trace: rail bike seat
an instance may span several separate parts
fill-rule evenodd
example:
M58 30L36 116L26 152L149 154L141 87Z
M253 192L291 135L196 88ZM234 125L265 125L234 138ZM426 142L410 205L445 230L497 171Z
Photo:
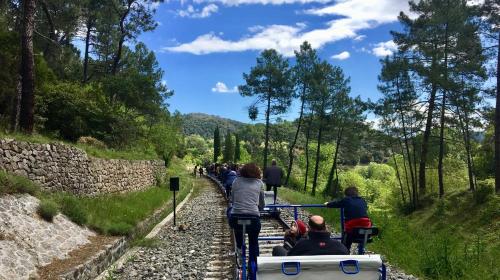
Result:
M366 245L367 243L371 243L373 241L372 237L377 236L380 230L376 227L355 227L352 232L353 236L353 243L363 244Z
M306 256L258 257L257 262L258 271L257 272L257 280L288 280L292 279L309 280L322 280L327 279L344 280L374 280L385 279L385 268L380 255L318 255L316 256Z

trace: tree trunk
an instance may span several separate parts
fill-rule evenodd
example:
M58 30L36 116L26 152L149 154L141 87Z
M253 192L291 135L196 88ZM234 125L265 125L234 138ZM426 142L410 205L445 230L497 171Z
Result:
M308 177L309 167L309 145L310 135L311 125L311 121L309 121L308 124L306 132L306 142L305 147L306 165L305 175L304 186L304 192L307 192Z
M322 124L323 120L323 116L321 113L320 117L318 125L319 125L318 129L317 146L316 152L315 167L313 182L312 191L312 196L315 196L317 184L317 182L319 167L320 156L321 142L323 128Z
M419 190L420 194L425 194L426 188L426 163L428 151L428 147L432 126L432 122L435 103L436 92L437 90L435 82L433 82L430 96L425 129L423 136L421 150L421 155L419 167Z
M444 90L443 93L441 108L440 121L440 127L439 148L438 169L438 174L439 192L439 196L441 199L444 195L444 186L443 169L444 147L444 130L445 120L446 94L446 90Z
M403 136L405 148L407 154L408 162L410 173L412 189L415 189L416 185L415 178L416 174L414 174L412 166L410 150L409 151L409 146L407 132L406 123L402 107L401 105L402 101L400 97L401 96L399 86L399 82L397 79L396 83L399 100L399 109L403 132ZM405 173L406 171L406 166L405 168ZM402 151L403 153L404 155L404 151Z
M342 125L339 129L336 141L336 143L333 162L332 165L327 182L327 184L325 190L331 194L334 198L338 193L338 189L337 187L332 185L335 171L336 171L337 166L338 152L340 150L340 146L344 127Z
M88 80L88 73L89 53L89 48L90 44L91 30L93 26L93 22L91 18L90 17L87 21L86 26L87 28L85 40L84 60L83 71L83 81L81 82L86 83Z
M264 155L263 170L265 170L267 166L268 156L269 133L270 114L271 98L271 92L268 92L267 103L267 109L265 115L266 120L265 133L265 140Z
M41 6L44 13L47 19L49 31L48 37L50 40L46 45L44 51L44 56L49 63L55 63L55 51L54 46L59 43L56 33L56 28L53 20L47 5L45 1L40 1Z
M408 171L406 163L407 160L405 154L403 146L399 138L398 141L401 149L401 153L403 158L403 166L405 173L405 177L407 188L409 199L410 204L414 207L416 206L415 204L417 200L415 196L417 191L416 189L416 185L411 185L411 189L410 186L410 184L408 178ZM408 162L412 161L410 160L412 159L408 158Z
M21 50L21 97L20 120L20 127L23 132L30 134L33 132L34 122L34 65L33 42L33 35L35 20L34 22L36 7L35 0L23 0L23 24Z
M22 78L20 74L19 74L17 78L16 94L12 104L11 127L11 131L16 133L17 129L18 131L20 114L21 104L22 84L21 80Z
M475 189L475 179L473 168L472 158L471 153L470 134L469 127L468 123L469 123L467 112L464 112L464 118L463 122L462 119L459 114L459 116L460 122L462 126L463 130L463 134L464 142L466 150L467 164L469 183L469 189L472 191L476 190Z
M446 99L448 84L447 85L448 77L448 23L446 23L445 31L444 62L445 65L444 74L445 83L443 92L441 109L440 122L440 130L439 147L438 170L439 195L441 199L444 195L444 186L443 169L444 147L444 137L445 121L446 103Z
M399 182L401 194L403 203L406 204L406 200L405 198L403 185L401 179L399 170L396 158L394 152L392 153L393 159L395 166L396 171L398 180Z
M301 106L298 121L297 129L292 143L289 150L289 164L287 169L287 173L284 186L285 185L287 187L290 176L292 170L293 160L294 160L293 151L295 147L297 141L301 126L304 107L305 103L305 99L304 97L306 88L304 86L302 94Z
M495 186L496 194L500 194L500 32L499 32L497 56L497 78L496 98L495 119Z
M125 27L125 21L131 9L131 5L132 5L134 1L129 0L128 3L127 9L122 16L121 16L119 25L120 27L120 39L118 45L118 49L115 55L113 62L112 70L112 74L115 75L118 71L119 61L120 63L122 52L123 46L125 39L126 34Z

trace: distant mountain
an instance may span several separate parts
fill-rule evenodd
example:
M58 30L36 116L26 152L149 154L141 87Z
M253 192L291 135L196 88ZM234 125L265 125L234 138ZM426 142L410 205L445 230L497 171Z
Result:
M236 131L242 127L246 126L247 124L233 120L217 116L200 113L191 113L189 114L183 115L183 130L186 135L198 134L205 138L213 139L213 134L216 127L219 126L222 135L226 134L228 130L232 132Z

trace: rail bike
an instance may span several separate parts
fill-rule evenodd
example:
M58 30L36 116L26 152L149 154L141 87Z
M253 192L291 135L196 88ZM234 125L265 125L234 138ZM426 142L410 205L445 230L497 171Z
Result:
M260 253L256 263L248 260L248 251L246 233L246 228L251 221L243 218L236 221L243 227L243 241L240 253L235 246L234 253L236 264L234 279L241 280L321 280L325 279L346 280L386 280L386 267L379 254L365 254L366 244L372 242L372 238L378 234L378 228L374 227L366 228L354 228L355 235L353 243L357 245L357 255L326 255L304 256L271 256L272 247L283 244L285 230L289 228L290 222L299 219L301 209L320 208L327 207L321 204L306 204L302 205L274 204L272 192L265 192L265 208L260 212L261 228L258 240ZM343 240L344 236L344 215L342 207L331 211L339 211L341 230L341 235L331 235L332 239ZM215 177L207 175L220 189L225 196L225 190L221 183ZM236 245L233 229L233 240ZM284 215L286 210L288 214Z

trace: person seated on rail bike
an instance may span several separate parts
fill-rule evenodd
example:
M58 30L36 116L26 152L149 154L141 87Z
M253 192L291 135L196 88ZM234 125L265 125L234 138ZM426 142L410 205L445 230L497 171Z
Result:
M296 221L292 221L290 229L286 230L284 237L284 242L283 246L276 246L273 248L272 255L275 256L286 256L291 249L295 246L298 241L306 237L308 229L305 223L301 219Z
M271 191L271 189L273 189L274 195L274 204L276 204L277 194L277 190L280 186L281 187L283 175L284 175L283 171L279 166L278 168L277 163L275 159L273 159L270 167L266 167L265 171L264 169L264 174L263 179L266 185L266 191Z
M233 165L232 164L231 169L228 169L228 171L223 182L223 185L225 189L226 193L226 194L229 198L231 191L232 185L237 176L238 176L235 170L235 166Z
M345 196L342 200L335 200L330 202L326 202L325 205L330 208L343 208L344 210L345 221L344 224L344 237L343 244L350 250L351 246L353 242L353 229L356 227L371 227L373 222L368 218L367 209L367 204L365 200L360 196L357 188L353 186L346 188L344 192Z
M314 215L309 218L308 227L309 225L308 239L303 239L297 242L297 244L288 252L288 256L320 255L347 255L350 253L345 246L340 242L336 240L331 239L331 234L327 231L325 221L323 217L316 215Z
M265 204L264 200L263 183L261 179L261 172L258 166L254 163L248 163L243 166L240 171L240 176L235 179L232 185L231 197L232 207L230 211L229 224L234 229L237 248L237 252L241 253L243 238L243 226L238 224L238 220L251 220L250 225L246 226L246 232L249 242L248 246L249 258L249 265L252 261L256 263L259 254L258 237L261 229L260 216L260 211L264 208Z

